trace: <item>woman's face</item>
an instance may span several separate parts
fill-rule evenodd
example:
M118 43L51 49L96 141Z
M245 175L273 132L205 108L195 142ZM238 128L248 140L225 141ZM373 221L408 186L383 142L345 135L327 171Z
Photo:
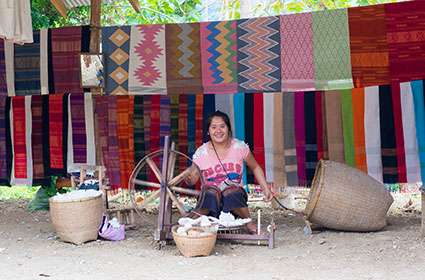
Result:
M224 121L221 117L213 117L211 121L211 123L209 127L209 131L208 131L212 141L215 143L223 143L227 141L229 137L229 131L228 127Z

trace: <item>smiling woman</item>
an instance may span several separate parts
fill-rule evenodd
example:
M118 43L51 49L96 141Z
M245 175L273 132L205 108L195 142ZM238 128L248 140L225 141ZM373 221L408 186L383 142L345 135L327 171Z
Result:
M232 137L232 131L229 118L224 112L216 111L207 120L206 124L208 128L209 141L198 148L193 156L193 162L198 166L201 171L205 184L202 188L195 213L203 215L219 216L221 211L226 213L230 212L241 218L249 218L250 216L247 204L247 195L242 185L243 164L246 163L249 168L253 171L255 178L262 189L266 201L272 200L271 185L266 182L263 171L254 158L247 144L239 140ZM193 172L187 179L188 184L195 184L199 177L198 172ZM256 233L257 229L255 223L251 222L247 224L247 231L251 233Z

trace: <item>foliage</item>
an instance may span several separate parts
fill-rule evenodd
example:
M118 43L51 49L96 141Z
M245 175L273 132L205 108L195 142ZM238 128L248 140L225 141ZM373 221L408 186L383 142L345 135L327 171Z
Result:
M140 1L141 7L141 12L137 13L127 0L115 0L107 4L102 4L101 13L101 26L118 25L151 24L157 23L188 22L197 22L201 20L200 4L202 0L148 0ZM57 11L50 0L32 0L32 11L33 28L37 30L43 28L51 28L65 26L71 26L88 25L90 20L90 7L86 6L69 9L67 18L63 18Z
M0 186L0 201L3 200L30 200L32 199L39 188L40 187L36 187L16 186L12 187Z

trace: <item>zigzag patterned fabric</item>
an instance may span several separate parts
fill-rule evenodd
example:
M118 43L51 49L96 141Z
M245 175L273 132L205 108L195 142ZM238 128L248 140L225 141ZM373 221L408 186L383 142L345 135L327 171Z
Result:
M115 95L119 95L128 94L129 61L130 41L130 26L124 26L120 27L106 27L102 29L102 46L105 57L105 73L106 77L105 82L105 90L106 94Z
M237 81L237 49L236 26L236 21L216 21L214 22L204 22L200 24L202 71L202 78L204 93L236 93L238 88Z
M280 58L280 22L279 17L266 17L260 18L238 20L237 29L237 38L238 50L237 54L238 62L238 83L240 92L269 92L280 91L281 87L281 74L280 69L281 65Z
M202 75L201 66L200 43L200 27L199 23L190 24L185 23L181 24L166 24L166 57L168 94L197 94L202 93Z
M129 94L166 94L167 90L166 75L165 38L165 25L137 25L131 27L130 44L129 79Z

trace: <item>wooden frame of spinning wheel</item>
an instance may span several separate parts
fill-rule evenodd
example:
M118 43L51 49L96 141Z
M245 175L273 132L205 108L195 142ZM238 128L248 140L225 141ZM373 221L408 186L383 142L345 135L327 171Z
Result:
M201 192L196 190L183 188L177 186L191 171L189 167L175 177L173 173L176 160L176 155L180 155L190 160L189 157L175 150L174 143L170 144L169 136L165 136L163 150L159 150L150 154L142 159L133 171L129 180L129 190L133 189L134 185L140 185L157 188L151 195L147 197L139 207L142 208L159 197L159 211L157 221L157 227L154 236L155 241L166 241L172 239L171 228L173 226L171 217L172 215L172 204L174 203L182 216L187 214L182 205L174 194L174 192L192 196L198 196ZM276 227L273 221L266 229L256 234L230 233L218 233L217 238L222 240L241 241L266 241L269 248L274 248L275 234ZM137 179L137 170L140 163L145 161L150 168L160 183L149 182ZM151 158L163 152L162 166L161 171ZM140 214L133 196L131 194L132 201L135 206L136 211ZM203 178L200 173L201 184L204 184Z

